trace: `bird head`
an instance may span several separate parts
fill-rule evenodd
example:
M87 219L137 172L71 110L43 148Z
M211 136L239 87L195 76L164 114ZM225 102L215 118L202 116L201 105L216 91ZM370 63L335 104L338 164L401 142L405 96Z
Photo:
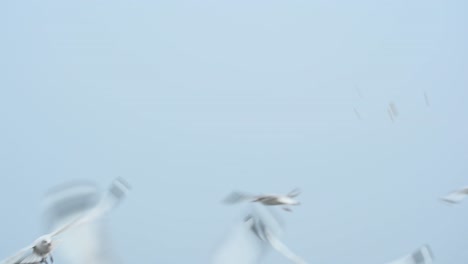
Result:
M36 240L35 247L38 251L46 253L50 252L50 251L52 248L52 239L50 236L46 235L44 236L42 236Z

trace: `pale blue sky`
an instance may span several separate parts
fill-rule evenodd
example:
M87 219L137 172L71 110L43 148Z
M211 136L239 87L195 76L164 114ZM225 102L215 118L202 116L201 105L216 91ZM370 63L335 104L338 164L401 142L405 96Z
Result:
M438 197L455 188L468 184L468 104L468 36L468 1L402 0L376 1L285 0L231 1L89 1L7 1L0 1L0 112L2 124L0 132L0 173L4 182L0 186L1 233L4 238L0 248L1 259L24 246L40 234L39 199L49 187L71 179L95 179L103 188L116 176L123 176L134 186L129 198L115 213L112 224L116 239L126 263L207 263L212 250L237 219L242 206L227 207L219 201L233 189L254 192L286 192L300 186L302 205L289 214L283 213L287 226L284 242L311 263L383 264L426 243L431 244L438 263L461 264L468 260L468 204L450 208L437 201ZM401 114L394 124L390 120L385 109L391 100L395 102ZM270 264L286 263L280 255L271 252L268 258ZM429 109L424 103L424 90L432 103ZM362 121L356 118L353 107L361 113Z

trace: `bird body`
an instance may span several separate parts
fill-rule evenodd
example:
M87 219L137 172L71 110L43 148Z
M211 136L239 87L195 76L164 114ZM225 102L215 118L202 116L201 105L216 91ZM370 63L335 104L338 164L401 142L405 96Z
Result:
M52 237L48 235L46 235L39 237L34 243L33 250L35 253L41 256L46 256L52 251L53 247L52 241Z
M300 205L299 201L294 198L300 194L300 192L298 189L294 189L289 193L285 195L283 194L277 194L257 195L253 195L247 194L240 192L234 192L229 195L224 201L225 203L232 204L237 203L243 201L257 202L267 206L282 206L283 209L287 211L292 211L288 206Z
M57 228L53 231L38 238L29 246L21 250L14 255L0 262L0 264L48 264L48 258L53 263L52 251L53 251L56 241L57 236L68 230L94 221L104 215L113 208L112 204L106 202L102 202L92 209L87 212L80 215L73 220L66 223ZM117 187L123 185L114 185L119 181L115 181L113 187L112 192L115 192Z
M300 202L291 197L284 195L266 195L264 196L258 196L251 201L254 202L259 202L265 205L298 205L301 203Z
M93 182L80 180L80 181L65 182L50 189L43 198L43 213L44 227L48 232L78 216L88 212L94 208L114 208L120 205L126 196L125 193L130 187L121 179L112 183L105 193L101 191L98 185ZM59 257L68 264L122 264L123 262L113 241L110 230L109 219L103 218L67 231L66 237L60 239Z

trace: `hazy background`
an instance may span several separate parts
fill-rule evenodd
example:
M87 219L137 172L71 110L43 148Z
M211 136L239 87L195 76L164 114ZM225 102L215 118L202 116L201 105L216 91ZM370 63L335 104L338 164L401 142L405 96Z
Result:
M125 177L134 187L126 202L115 211L112 220L114 236L126 263L207 263L214 248L239 217L244 207L223 205L219 202L232 190L281 193L300 186L302 205L292 213L282 212L288 228L283 242L310 263L331 264L382 264L411 251L425 243L431 244L437 263L461 264L468 262L468 203L453 207L442 204L437 197L468 183L468 88L468 30L467 1L403 0L373 1L288 0L226 1L107 1L21 1L0 1L0 161L0 208L2 212L0 254L2 259L31 242L42 232L39 220L41 197L48 188L71 179L93 179L104 188L117 176ZM391 122L385 108L393 100L401 113L395 123ZM272 252L267 256L270 264L288 263L280 254ZM424 103L424 90L430 99L430 108ZM358 109L362 119L358 119L352 108Z

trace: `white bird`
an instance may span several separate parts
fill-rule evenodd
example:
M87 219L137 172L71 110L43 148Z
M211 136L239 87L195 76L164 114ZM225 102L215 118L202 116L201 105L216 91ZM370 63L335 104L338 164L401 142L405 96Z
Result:
M448 203L455 204L461 202L468 194L468 186L463 188L452 192L441 198L441 200L442 200Z
M48 258L53 264L53 257L51 253L54 249L56 244L57 236L70 229L85 224L89 223L101 217L113 208L113 204L107 202L103 202L91 210L49 233L41 236L30 245L24 248L12 256L0 262L0 264L40 264L38 263L48 264Z
M243 201L249 200L252 202L258 202L264 205L271 206L282 206L282 210L291 211L291 208L288 206L299 205L301 203L294 198L300 194L300 190L296 188L289 193L285 195L272 194L262 195L252 195L240 192L234 192L229 195L224 201L225 203L230 204L237 203Z
M424 245L412 253L399 258L398 259L388 263L386 264L429 264L433 263L433 255L431 250L429 246L428 245Z
M46 225L46 231L52 230L61 225L70 221L80 215L88 212L97 206L114 208L120 204L124 199L130 187L121 179L117 179L112 184L107 192L103 193L97 185L91 182L85 181L76 181L62 184L53 188L47 192L43 200L43 205L44 209L43 218ZM60 238L60 249L56 253L69 264L120 264L122 261L114 247L109 231L108 221L103 217L85 225L82 225L67 231L66 236Z

